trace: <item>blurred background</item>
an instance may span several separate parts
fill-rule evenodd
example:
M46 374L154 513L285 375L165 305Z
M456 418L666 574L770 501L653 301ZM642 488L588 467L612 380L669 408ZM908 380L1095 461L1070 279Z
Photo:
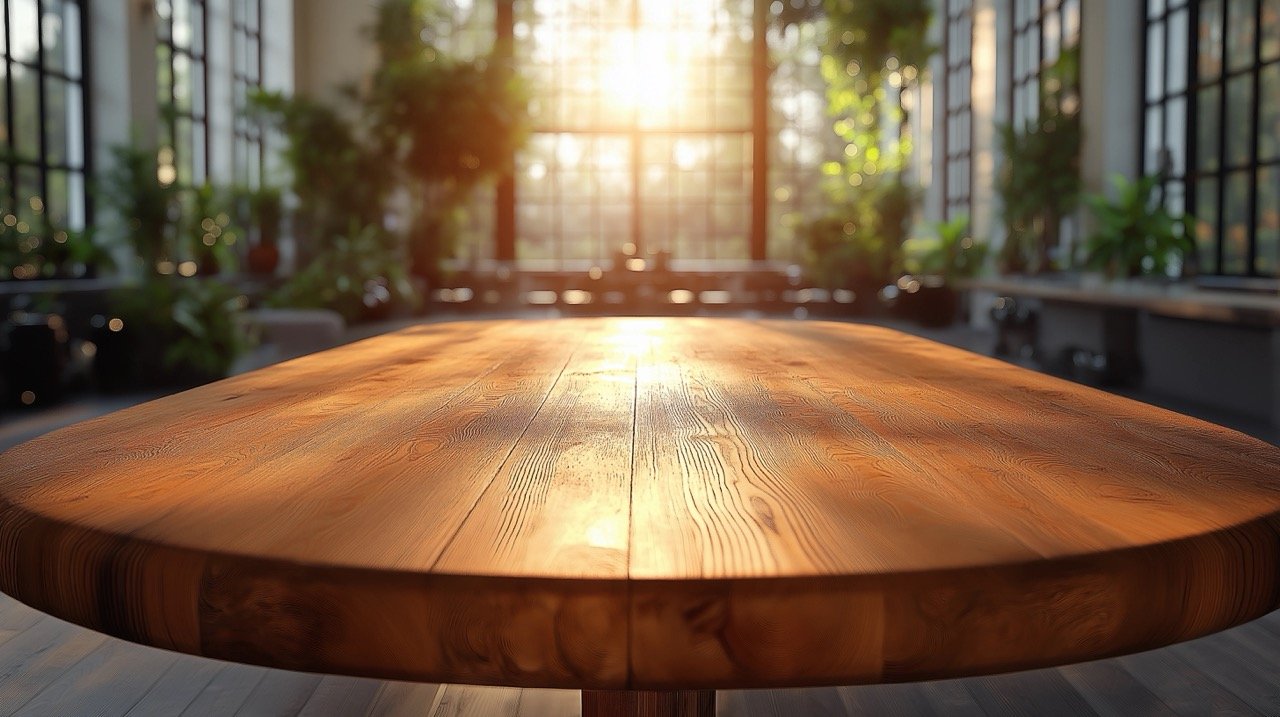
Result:
M1217 420L1274 441L1280 400L1280 0L613 0L127 0L5 0L0 12L0 444L153 396L420 321L494 315L723 314L879 322Z

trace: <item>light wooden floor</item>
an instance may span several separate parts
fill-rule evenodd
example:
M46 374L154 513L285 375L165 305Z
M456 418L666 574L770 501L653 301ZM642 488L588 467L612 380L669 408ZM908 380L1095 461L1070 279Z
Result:
M0 715L58 716L226 715L340 717L348 715L459 717L528 717L577 715L578 692L402 683L271 670L209 660L134 645L70 625L0 595ZM1234 630L1173 647L1121 658L1002 676L901 685L812 689L720 692L718 714L757 717L815 715L1094 715L1280 715L1280 616L1278 612Z

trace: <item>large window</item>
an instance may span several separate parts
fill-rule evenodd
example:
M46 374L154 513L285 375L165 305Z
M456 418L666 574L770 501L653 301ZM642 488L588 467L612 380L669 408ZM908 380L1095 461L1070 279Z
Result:
M1145 95L1143 159L1142 163L1145 173L1158 174L1163 178L1161 190L1163 202L1175 212L1185 209L1185 182L1188 171L1188 131L1187 124L1191 93L1188 77L1191 35L1191 10L1188 0L1151 0L1147 4Z
M1196 237L1200 272L1212 274L1273 277L1280 273L1280 0L1207 0L1165 3L1148 0L1146 80L1148 104L1144 130L1143 171L1166 174L1166 201L1178 208L1186 207L1197 219Z
M207 68L206 57L206 8L203 0L159 0L155 3L159 39L157 48L158 90L162 120L160 130L160 171L162 181L188 186L200 185L207 179L208 167Z
M86 184L87 142L84 88L82 2L75 0L8 0L2 17L3 33L0 39L0 215L6 249L12 249L11 237L16 234L19 252L37 255L43 242L67 242L67 231L85 227L87 216ZM36 262L20 262L4 278L35 278L39 269Z
M944 72L939 85L942 91L941 102L945 117L940 155L943 165L943 185L944 215L946 219L971 215L972 175L972 39L973 33L972 0L943 0L944 41L942 49Z
M234 113L233 124L233 168L236 184L256 189L261 183L263 162L263 126L252 119L247 111L247 101L252 93L262 89L262 0L232 0L232 70Z
M1077 47L1080 35L1080 0L1012 0L1012 57L1011 78L1012 83L1010 115L1014 127L1022 127L1026 122L1037 118L1044 93L1055 93L1059 89L1042 87L1043 71L1057 62L1064 49Z
M624 247L639 252L668 251L675 266L704 262L744 261L750 257L753 144L753 0L694 3L669 0L600 3L577 0L543 0L517 4L513 35L518 61L534 85L534 133L529 149L518 161L516 184L516 257L525 267L567 267L605 263Z

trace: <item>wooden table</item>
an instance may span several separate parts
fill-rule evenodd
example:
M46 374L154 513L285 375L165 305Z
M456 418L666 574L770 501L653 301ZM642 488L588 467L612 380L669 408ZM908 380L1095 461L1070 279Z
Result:
M0 589L45 612L128 640L201 655L283 668L397 679L584 689L584 712L711 710L714 689L907 681L1047 666L1148 649L1234 626L1280 606L1280 450L1232 431L882 328L831 323L713 319L591 319L427 324L220 382L57 431L0 455Z

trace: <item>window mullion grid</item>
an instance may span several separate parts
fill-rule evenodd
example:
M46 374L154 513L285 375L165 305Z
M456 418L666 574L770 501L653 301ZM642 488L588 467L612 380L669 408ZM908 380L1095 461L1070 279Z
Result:
M15 118L14 99L13 64L11 57L13 44L10 29L9 16L9 5L12 0L3 0L0 4L0 11L4 12L4 17L0 19L3 23L3 28L5 35L5 51L3 60L6 64L5 84L6 102L6 125L9 129L6 140L10 158L16 156L16 142L13 131ZM10 211L17 212L17 162L12 160L5 162L8 184L7 193L10 204Z
M1217 178L1215 190L1217 195L1215 236L1216 266L1217 272L1223 274L1227 273L1224 265L1225 253L1225 237L1226 219L1225 202L1228 173L1226 165L1226 150L1227 126L1229 43L1227 32L1231 18L1229 8L1231 3L1224 0L1217 20L1222 40L1222 56L1215 81L1219 86L1218 101L1218 135L1216 139L1218 159L1216 174Z
M38 151L39 186L40 198L43 205L40 218L45 230L49 230L48 221L48 172L45 163L48 156L48 110L45 68L44 25L45 21L43 0L36 1L37 26L37 49L35 57L35 65L39 132Z
M1248 176L1249 196L1246 205L1246 224L1248 235L1247 264L1247 273L1252 276L1258 275L1257 264L1257 233L1258 229L1257 210L1259 195L1258 179L1260 134L1261 130L1260 100L1261 78L1261 50L1263 30L1262 0L1254 0L1254 26L1252 56L1250 66L1251 78L1250 119Z
M1197 212L1199 165L1199 114L1198 110L1200 81L1198 64L1199 50L1199 41L1200 3L1195 0L1190 0L1187 4L1187 45L1185 95L1186 99L1184 105L1186 134L1183 185L1184 198L1183 211L1193 216ZM1197 265L1200 259L1200 250L1197 244L1194 249ZM1195 241L1194 235L1190 240Z

